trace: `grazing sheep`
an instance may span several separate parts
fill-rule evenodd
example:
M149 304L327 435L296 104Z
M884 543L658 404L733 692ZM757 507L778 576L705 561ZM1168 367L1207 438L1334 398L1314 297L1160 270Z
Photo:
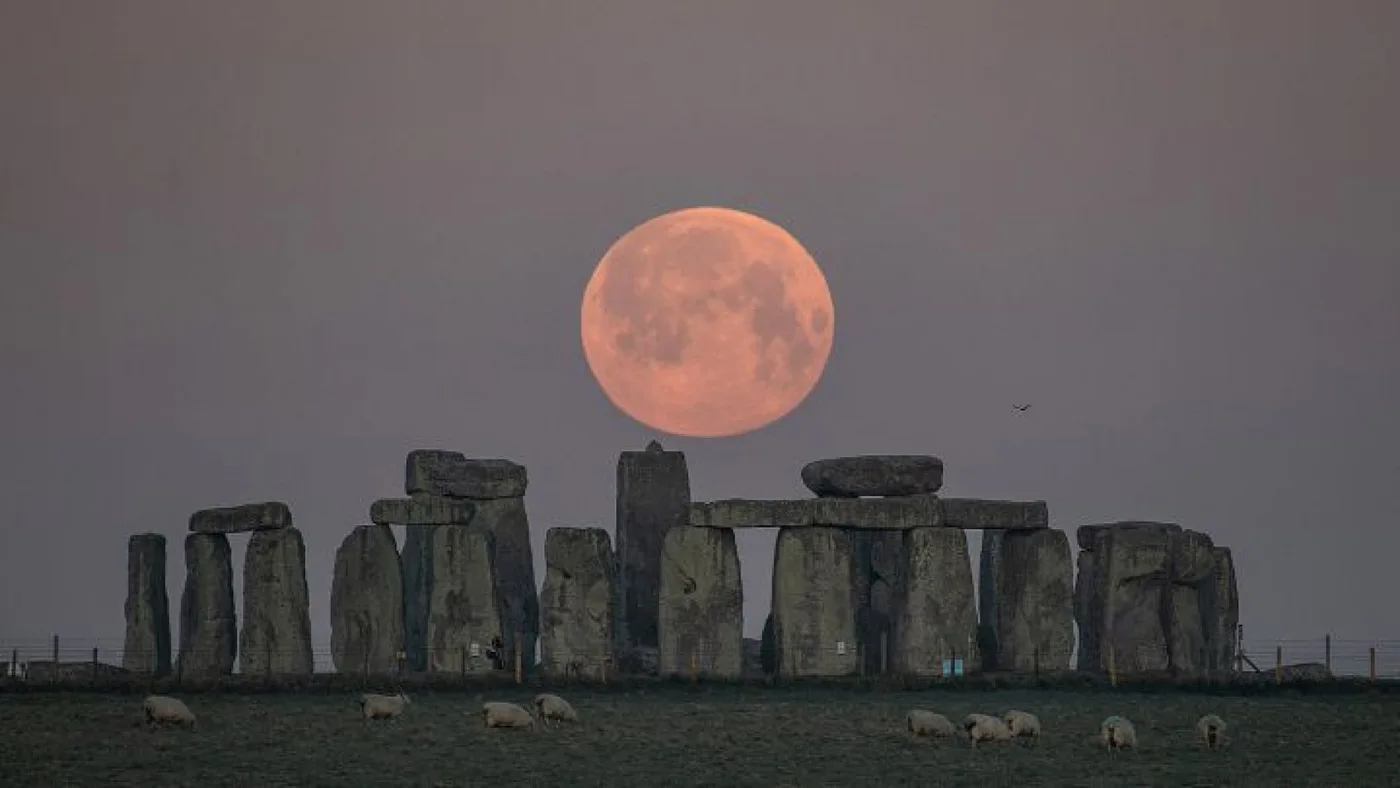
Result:
M540 719L547 725L549 720L578 723L578 715L574 708L565 700L557 695L549 694L540 694L535 697L534 706Z
M384 695L369 693L361 695L359 702L364 719L395 718L402 715L410 700L401 690L397 695Z
M1042 730L1040 721L1036 715L1027 712L1016 710L1009 710L1004 712L1001 718L1014 737L1028 737L1034 742L1039 740Z
M162 724L168 723L187 724L194 728L197 718L181 700L166 696L151 695L145 698L143 705L145 720L147 724L157 723Z
M1136 748L1137 744L1135 729L1132 723L1124 717L1114 715L1107 718L1101 723L1100 738L1101 742L1110 750Z
M502 702L486 702L483 707L484 728L522 728L533 729L536 721L526 709L514 703Z
M1001 719L993 716L973 713L969 715L964 719L962 727L966 732L974 747L981 741L1009 741L1013 739L1011 731Z
M916 736L951 737L956 735L957 729L950 720L943 715L931 711L920 709L915 709L908 712L906 717L907 729Z
M1207 714L1199 719L1196 725L1196 729L1200 734L1207 748L1213 749L1223 746L1226 723L1218 716L1214 714Z

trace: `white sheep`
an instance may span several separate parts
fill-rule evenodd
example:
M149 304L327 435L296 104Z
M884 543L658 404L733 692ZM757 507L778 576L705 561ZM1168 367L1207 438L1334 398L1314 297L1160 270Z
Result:
M1016 710L1008 710L1002 714L1001 718L1014 737L1028 737L1034 742L1039 741L1042 730L1040 721L1036 715L1027 712Z
M578 723L578 715L574 708L565 699L553 694L539 694L534 699L534 706L540 719L547 725L550 720Z
M483 719L485 728L522 728L533 729L535 725L535 719L526 709L517 704L505 702L486 702L483 706Z
M920 709L909 710L906 716L907 730L917 736L951 737L956 735L957 729L949 719L943 715L931 711Z
M397 695L386 695L367 693L360 696L359 703L364 719L396 718L402 715L410 700L401 690Z
M151 695L145 698L143 705L145 720L147 724L156 723L163 724L168 723L187 724L194 728L197 718L181 700L166 696Z
M1224 745L1226 725L1222 718L1214 714L1208 714L1201 717L1196 724L1196 729L1201 736L1207 748L1214 749Z
M1135 748L1137 747L1137 740L1134 726L1128 719L1115 715L1107 718L1101 723L1100 740L1109 750Z
M1009 741L1013 739L1011 731L1001 719L993 716L973 713L967 716L963 721L962 727L966 732L974 747L981 741Z

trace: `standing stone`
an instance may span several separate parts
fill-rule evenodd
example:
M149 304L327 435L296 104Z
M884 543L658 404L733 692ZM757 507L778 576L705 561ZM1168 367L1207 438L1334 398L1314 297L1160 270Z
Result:
M314 670L311 643L304 541L298 529L256 530L249 539L244 563L243 622L240 638L241 674L257 676L309 676Z
M190 533L186 538L184 547L186 574L181 600L179 671L182 678L206 678L231 675L234 667L238 645L238 634L233 586L233 575L230 544L225 534Z
M940 458L923 455L866 455L812 461L801 469L801 480L810 491L821 497L905 496L937 493L943 485L944 464Z
M777 673L784 678L852 675L857 669L856 601L853 580L857 564L852 534L845 529L817 527L781 528L775 546L772 600Z
M1226 671L1234 669L1237 650L1239 602L1236 576L1230 548L1216 546L1212 551L1214 563L1208 582L1201 587L1200 605L1203 622L1205 646L1207 650L1207 662L1205 669L1211 671Z
M904 532L904 551L908 558L908 567L895 628L894 662L897 672L919 676L942 675L943 659L962 659L965 674L979 670L979 660L974 648L977 623L970 559L965 531L959 529L941 528L916 528Z
M1206 630L1201 601L1202 593L1210 584L1216 570L1216 561L1213 542L1207 534L1189 530L1183 530L1170 535L1170 575L1171 585L1166 614L1166 629L1168 633L1168 647L1169 669L1178 676L1198 676L1205 672L1210 661L1206 645Z
M856 547L856 575L854 581L857 600L857 626L862 670L867 674L884 673L893 665L890 656L897 616L898 596L905 581L908 561L904 551L904 533L898 530L867 530L851 532L853 543Z
M703 675L715 678L740 678L743 673L743 595L738 552L732 530L681 525L670 528L664 537L660 566L658 615L659 671L661 675Z
M608 532L599 528L556 528L547 531L545 546L546 572L540 597L541 617L540 646L542 671L549 677L579 677L596 680L606 680L613 654L613 644L615 566Z
M405 664L406 671L423 672L428 669L427 648L427 626L429 601L431 593L433 567L432 538L435 527L454 527L450 526L408 526L406 530L405 542L401 556L403 580Z
M470 673L486 673L495 669L487 655L488 648L494 639L502 636L502 631L491 533L480 529L458 526L439 526L431 530L432 577L426 630L428 647L428 667L431 672Z
M1090 613L1090 619L1080 622L1081 632L1096 643L1087 653L1097 657L1097 663L1086 663L1081 656L1080 669L1106 672L1114 669L1119 675L1168 671L1170 664L1167 612L1171 604L1171 582L1172 534L1180 532L1180 525L1148 522L1124 522L1100 526L1086 526L1079 529L1078 540L1081 546L1088 544L1094 566L1088 575L1094 584L1081 595L1089 598L1081 602L1082 612Z
M619 576L619 599L615 610L619 620L614 630L619 642L619 657L625 664L634 662L631 652L640 649L653 651L659 647L658 610L661 553L664 537L670 528L688 523L690 492L687 462L683 452L663 450L659 443L652 441L645 451L623 451L618 462L615 536Z
M506 664L513 666L517 649L520 649L522 669L527 669L533 666L539 627L539 602L535 576L529 524L524 497L478 500L476 518L471 528L488 531L492 535L493 563L496 580ZM517 645L517 635L523 639Z
M1074 577L1068 535L1060 529L984 532L981 564L979 601L981 613L980 638L984 665L990 669L1023 672L1039 670L1068 670L1074 643Z
M772 676L776 674L777 662L775 636L773 625L773 616L771 610L766 617L760 640L760 665L763 675Z
M126 628L122 667L131 672L159 677L169 674L171 667L169 605L166 584L166 539L162 534L147 533L130 536L128 544L128 584L125 611Z
M398 672L398 654L404 643L404 625L403 582L400 558L392 530L388 526L368 525L354 528L336 552L330 604L332 657L336 671L343 674L388 675Z
M1077 570L1074 594L1074 614L1078 632L1078 646L1077 669L1081 671L1101 671L1105 664L1101 653L1104 592L1100 575L1098 557L1092 550L1081 550L1077 558Z

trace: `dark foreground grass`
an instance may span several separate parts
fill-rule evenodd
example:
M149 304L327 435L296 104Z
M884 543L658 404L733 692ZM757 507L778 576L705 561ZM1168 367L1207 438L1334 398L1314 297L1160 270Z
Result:
M354 694L216 694L183 696L200 720L196 730L146 729L141 724L141 695L58 693L0 695L0 786L174 785L189 786L665 786L991 786L1400 786L1400 698L1395 695L1276 695L1245 697L1192 694L1077 693L1048 690L858 693L828 689L719 688L694 690L660 687L632 692L566 692L582 716L582 724L532 732L483 729L479 708L487 698L527 703L531 692L517 687L488 692L419 692L402 719L367 723L359 719ZM915 740L904 731L904 713L914 707L929 708L957 720L967 713L1019 708L1039 714L1047 730L1041 746L987 745L974 749L964 740ZM1140 735L1139 751L1108 754L1096 744L1098 723L1115 712L1132 718ZM1207 711L1225 717L1233 740L1225 751L1206 752L1195 739L1194 722Z

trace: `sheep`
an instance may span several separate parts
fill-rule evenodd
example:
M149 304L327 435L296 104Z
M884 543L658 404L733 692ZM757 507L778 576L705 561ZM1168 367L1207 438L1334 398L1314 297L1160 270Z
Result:
M943 715L921 709L909 710L906 716L907 730L917 736L951 737L956 735L956 728L950 720Z
M539 694L534 699L534 706L539 718L547 725L549 720L553 720L578 723L578 715L574 708L565 700L557 695L549 694Z
M1196 724L1196 728L1203 740L1207 748L1213 749L1223 746L1226 723L1218 716L1214 714L1208 714L1201 717Z
M535 719L526 709L514 703L502 702L486 702L483 706L482 714L485 728L520 728L535 729Z
M1040 721L1036 715L1027 712L1016 710L1008 710L1002 714L1001 718L1014 737L1028 737L1034 742L1039 742L1042 730Z
M182 701L166 696L151 695L144 699L143 708L146 724L156 723L161 724L169 723L182 724L187 724L193 728L196 724L196 717Z
M1101 723L1100 738L1101 742L1110 750L1136 748L1137 744L1135 729L1132 722L1120 716L1115 715L1107 718Z
M980 741L1009 741L1013 739L1011 731L1001 719L993 716L973 713L967 716L963 721L962 727L966 732L974 748Z
M368 720L384 718L396 718L402 715L410 700L401 690L397 695L384 695L369 693L361 695L359 699L359 704L364 719Z

